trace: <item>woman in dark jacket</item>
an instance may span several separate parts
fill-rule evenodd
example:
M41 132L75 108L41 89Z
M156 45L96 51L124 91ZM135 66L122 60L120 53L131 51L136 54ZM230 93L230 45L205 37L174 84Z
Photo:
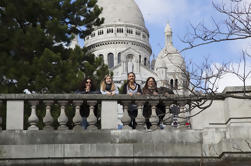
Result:
M143 95L159 95L159 94L156 81L155 80L153 77L149 77L146 82L145 85L142 90L143 91ZM144 115L146 119L146 123L147 129L149 129L151 125L150 121L149 123L149 118L150 118L152 113L151 106L147 101L144 105L143 111L143 115ZM163 121L163 117L165 116L165 105L164 107L162 103L159 103L156 107L156 112L159 118L159 126L162 121ZM162 128L162 126L159 127Z
M131 72L127 74L128 78L126 84L124 84L122 94L127 94L131 96L136 95L138 95L142 94L142 93L140 85L136 83L135 78L135 74L132 72ZM136 119L138 113L137 109L137 105L135 104L130 104L128 107L128 111L129 115L131 118L130 126L134 129L135 129L137 124L135 120L135 117Z
M94 84L93 80L91 78L87 78L83 80L79 89L80 90L76 92L78 93L85 94L100 94L100 91L97 91ZM88 125L87 121L87 117L88 117L90 112L89 107L89 106L86 102L82 104L80 108L80 113L83 118L82 123L83 128L85 128L86 129ZM94 109L94 113L98 120L99 120L98 111L98 109L97 104Z

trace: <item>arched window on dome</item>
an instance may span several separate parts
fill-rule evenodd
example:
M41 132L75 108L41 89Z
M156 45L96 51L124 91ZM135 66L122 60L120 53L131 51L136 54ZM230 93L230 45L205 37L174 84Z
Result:
M141 63L141 55L139 55L139 63Z
M118 64L120 64L121 60L121 53L119 51L118 56Z
M144 64L146 67L147 63L147 58L144 58Z
M113 33L113 28L108 28L107 31L107 33Z
M100 34L98 35L103 35L104 33L104 31L102 30L99 31Z
M123 33L123 28L117 28L117 33Z
M170 81L170 88L173 89L174 87L174 83L172 78Z
M108 56L108 67L110 68L114 67L114 54L113 53L109 53Z
M178 89L178 79L175 79L175 89Z

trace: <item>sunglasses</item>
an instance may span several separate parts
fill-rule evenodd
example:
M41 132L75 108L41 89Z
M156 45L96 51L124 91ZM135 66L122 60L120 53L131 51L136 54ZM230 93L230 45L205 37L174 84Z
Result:
M91 81L86 81L86 84L90 83L91 85Z

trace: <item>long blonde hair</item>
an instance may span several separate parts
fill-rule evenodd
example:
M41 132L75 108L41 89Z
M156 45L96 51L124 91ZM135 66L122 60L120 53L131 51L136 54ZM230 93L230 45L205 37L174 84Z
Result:
M114 83L111 75L105 75L105 76L102 82L101 83L100 89L103 91L107 90L106 89L106 82L105 81L107 77L110 77L112 81L111 84L111 91L115 91L116 87L115 89L115 84Z

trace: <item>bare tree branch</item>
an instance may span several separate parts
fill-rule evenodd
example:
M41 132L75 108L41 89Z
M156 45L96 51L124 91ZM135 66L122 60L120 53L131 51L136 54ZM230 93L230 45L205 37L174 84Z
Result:
M243 39L247 39L251 37L251 2L247 3L241 0L229 0L229 3L224 3L218 4L220 3L211 2L216 11L222 14L226 17L222 24L218 23L213 17L212 20L212 28L210 28L203 23L199 23L198 25L191 25L192 31L185 35L184 39L179 39L184 43L188 45L187 47L183 48L180 52L197 47L204 45L226 41L239 40Z

